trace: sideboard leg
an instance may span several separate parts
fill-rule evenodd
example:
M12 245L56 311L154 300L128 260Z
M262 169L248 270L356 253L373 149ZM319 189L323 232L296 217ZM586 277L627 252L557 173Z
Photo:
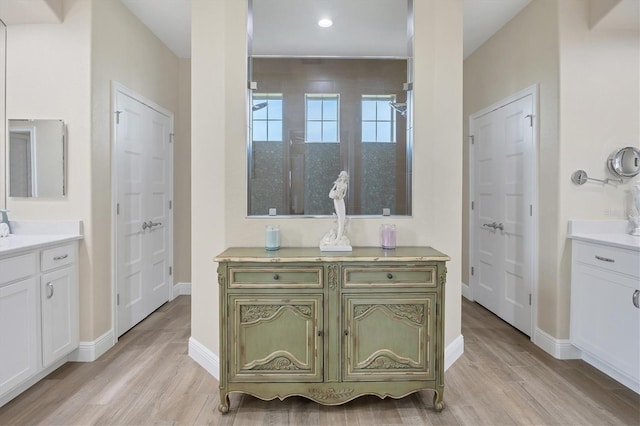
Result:
M228 394L226 393L221 392L220 395L220 404L218 408L221 413L224 414L228 413L230 405L230 400Z
M440 412L445 408L445 403L443 400L443 393L444 389L439 389L441 390L436 390L434 393L433 402L435 411Z

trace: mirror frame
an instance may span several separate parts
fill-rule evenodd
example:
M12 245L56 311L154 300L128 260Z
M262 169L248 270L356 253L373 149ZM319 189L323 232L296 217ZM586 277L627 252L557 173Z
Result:
M6 199L34 200L43 199L64 199L67 195L67 175L68 171L67 156L67 143L66 124L63 119L33 118L26 119L20 118L13 118L5 120L5 126L6 130L5 135L6 146L4 150L4 155L6 156L5 171L5 183L4 188L6 195ZM11 135L12 127L22 131L31 131L30 127L19 124L12 125L12 121L14 123L46 122L53 123L59 123L60 135L60 140L54 141L61 143L61 157L62 167L61 182L59 182L61 189L60 193L30 196L21 196L11 195L11 181L10 177L11 169ZM50 135L54 137L57 135Z
M610 172L614 175L623 178L629 178L637 176L640 172L640 149L628 146L615 151L611 154L607 161L607 165ZM624 158L628 155L633 155L634 157L635 168L632 172L625 169Z
M248 4L247 27L247 81L246 112L247 128L251 129L253 93L256 89L256 84L253 80L253 58L300 59L398 59L407 61L407 81L402 85L406 95L406 140L405 155L406 171L398 179L405 182L406 194L406 212L402 214L390 214L384 211L379 214L346 214L351 218L356 218L413 217L413 208L414 184L413 180L414 158L414 121L413 110L414 98L413 91L414 69L414 49L413 45L414 23L414 0L405 0L407 4L407 56L371 56L367 55L361 56L287 55L252 54L254 40L253 23L255 18L252 7L255 0L245 0ZM251 196L250 172L252 168L251 135L250 129L247 135L246 164L246 195L245 218L323 218L332 217L332 214L281 214L277 213L255 214L250 214Z

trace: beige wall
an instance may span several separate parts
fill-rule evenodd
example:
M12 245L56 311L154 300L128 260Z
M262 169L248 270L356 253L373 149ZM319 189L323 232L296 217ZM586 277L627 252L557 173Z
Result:
M568 339L569 321L569 266L570 252L566 243L566 227L568 219L622 219L624 191L628 184L615 187L589 183L583 186L575 186L570 181L571 172L583 168L594 177L605 178L606 174L605 159L614 148L630 145L638 146L639 137L638 38L637 33L613 31L589 31L589 0L535 0L464 62L464 103L465 153L463 247L468 247L468 146L466 141L469 115L500 100L517 91L535 84L539 86L537 207L538 221L537 322L534 326L559 339ZM465 248L463 267L463 281L469 283L468 253Z
M247 129L246 86L246 2L233 0L194 0L192 4L192 230L192 337L218 354L218 292L214 256L228 246L262 246L264 224L274 222L281 226L282 246L315 246L331 224L331 219L282 219L266 220L246 217L246 136ZM414 160L414 217L395 220L399 234L399 245L431 245L451 256L446 293L446 323L445 344L449 344L460 335L461 201L459 196L462 186L462 148L459 142L462 138L462 0L424 0L415 4L415 114L416 118ZM378 245L378 229L380 224L390 220L354 218L350 223L349 237L355 246ZM446 175L446 185L441 183Z
M119 0L94 0L92 18L93 31L91 64L92 98L92 151L91 155L92 175L92 222L96 225L93 230L96 241L92 280L95 300L93 316L95 321L94 336L98 336L111 328L112 306L103 301L112 299L111 284L111 161L111 128L113 115L111 109L111 82L118 82L175 114L178 110L178 87L179 59L129 11Z
M175 113L179 110L178 87L179 60L117 0L64 0L65 18L62 24L17 25L8 27L7 86L7 118L60 118L66 121L68 138L68 196L55 200L7 200L13 219L79 219L83 221L85 237L80 246L80 337L82 341L93 341L112 328L111 257L111 80L117 81ZM176 174L189 172L178 168Z
M559 56L558 49L558 21L557 0L535 0L518 15L464 61L464 136L465 168L463 202L463 245L464 249L463 282L469 283L469 271L468 254L469 240L468 227L469 223L468 124L470 115L524 88L537 84L539 92L538 105L538 145L536 150L538 158L538 206L537 210L539 235L537 304L539 308L538 326L554 335L555 327L557 267L558 251L556 243L558 234L564 231L558 221L558 152L558 98L559 94L558 79Z
M94 238L91 219L91 168L89 160L91 155L91 101L90 90L91 0L65 0L65 21L61 24L46 24L12 25L7 28L7 118L31 118L64 119L67 128L68 148L67 196L63 198L28 200L8 199L7 204L12 219L80 219L84 222L85 238L80 244L80 290L81 340L93 340L94 332L92 269Z
M640 182L640 177L629 179L622 185L604 185L590 182L580 187L570 181L571 174L578 169L583 169L594 178L610 177L604 160L615 150L627 146L640 147L640 33L637 25L635 30L613 30L596 27L589 31L589 0L563 0L559 2L560 30L560 165L559 196L560 202L559 221L560 227L556 243L559 248L559 276L557 294L557 336L565 339L569 334L570 265L571 257L570 243L566 238L566 223L572 219L625 219L626 192L633 183ZM640 22L640 16L636 16L636 22Z
M180 59L179 66L178 109L175 122L174 157L174 277L174 282L191 283L191 277L191 59Z

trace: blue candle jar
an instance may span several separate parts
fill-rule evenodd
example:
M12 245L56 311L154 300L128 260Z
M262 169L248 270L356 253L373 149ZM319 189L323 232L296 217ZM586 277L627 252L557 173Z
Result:
M266 250L271 251L279 250L280 246L280 228L276 225L267 225L265 228L265 246Z

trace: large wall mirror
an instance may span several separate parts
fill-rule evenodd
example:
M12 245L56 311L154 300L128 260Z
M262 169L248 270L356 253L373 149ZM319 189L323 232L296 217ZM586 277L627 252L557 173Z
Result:
M10 119L8 127L9 142L8 147L8 197L42 197L53 198L65 196L65 128L63 120L36 119L22 120Z
M412 129L412 0L249 0L248 41L249 60L248 151L248 216L278 215L319 216L333 214L333 204L327 193L341 170L347 170L350 180L346 201L348 215L411 215Z

